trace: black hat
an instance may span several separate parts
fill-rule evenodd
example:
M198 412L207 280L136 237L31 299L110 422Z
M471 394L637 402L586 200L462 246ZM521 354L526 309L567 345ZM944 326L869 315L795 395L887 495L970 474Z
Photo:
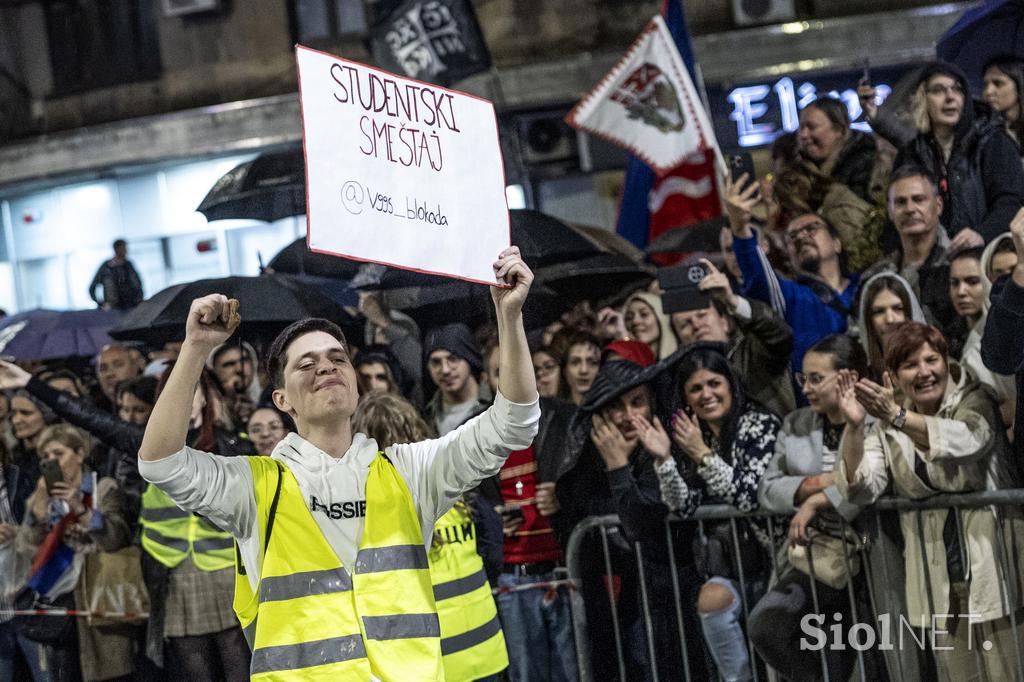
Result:
M566 448L570 459L577 458L586 444L592 428L592 416L621 395L649 381L658 364L646 369L630 361L621 360L606 362L601 366L589 390L584 394L582 404L572 419Z
M483 368L483 364L481 351L468 326L462 323L453 323L432 329L428 334L424 346L424 358L428 359L435 350L444 350L455 356L463 359L469 364L474 375L479 374Z

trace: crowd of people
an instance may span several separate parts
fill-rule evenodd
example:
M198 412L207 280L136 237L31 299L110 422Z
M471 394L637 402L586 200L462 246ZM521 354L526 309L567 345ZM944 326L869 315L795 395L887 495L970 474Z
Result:
M791 680L848 679L858 663L877 679L1005 680L1018 678L1017 649L1024 648L1017 548L1024 540L1024 520L1018 507L925 510L868 530L860 513L884 495L916 501L937 495L1022 488L1024 317L1024 61L999 57L986 67L981 102L958 67L936 62L920 71L910 124L874 107L871 86L859 88L874 135L853 131L844 104L824 96L802 109L799 132L774 142L772 179L729 178L722 191L728 220L719 252L703 260L708 305L666 314L657 284L604 301L580 301L556 323L527 333L541 412L531 443L512 449L499 471L447 504L432 499L427 546L446 680L573 681L579 678L569 594L578 589L584 598L591 667L603 679L617 679L621 656L629 680L678 679L745 681L769 667ZM172 378L181 342L159 349L110 344L83 370L0 361L0 680L244 679L267 663L267 647L252 649L257 611L245 567L272 544L203 500L196 514L174 501L229 485L237 467L200 469L170 494L153 484L159 462L138 463L147 424L162 392L183 390ZM374 441L361 461L377 476L373 454L405 443L436 442L443 449L486 435L490 410L518 410L499 390L504 355L498 324L472 329L458 322L426 330L373 294L363 294L364 338L343 340L360 384L352 430ZM284 381L278 350L230 340L210 349L188 398L186 448L230 458L308 457L294 434L301 409L273 396ZM800 643L808 614L874 629L880 613L900 614L932 640L912 657L849 647L812 651ZM616 514L622 526L582 544L580 583L567 587L564 570L568 539L584 518ZM338 519L365 516L366 504L311 496L310 512ZM286 515L273 535L278 552L303 553L302 522ZM685 521L707 504L775 515L693 523ZM79 617L10 615L37 607L83 611ZM448 491L470 474L449 471ZM884 584L872 565L887 562Z

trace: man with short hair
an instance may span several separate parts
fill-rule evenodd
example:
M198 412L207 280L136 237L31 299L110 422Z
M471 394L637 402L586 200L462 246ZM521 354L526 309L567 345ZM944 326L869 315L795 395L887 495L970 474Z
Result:
M727 359L743 380L748 393L777 415L783 417L796 408L796 400L789 370L789 358L793 349L793 331L782 317L765 303L740 296L733 292L729 278L709 261L702 260L708 273L699 284L699 289L710 293L712 299L706 308L671 313L670 321L681 346L688 346L697 342L718 342L728 347Z
M208 360L207 365L216 378L218 386L225 400L226 408L237 426L245 425L255 408L255 401L251 389L255 377L256 351L249 343L241 343L225 343L214 349ZM256 391L257 399L260 393Z
M438 389L424 409L424 416L440 435L445 435L487 408L487 402L480 399L478 377L483 369L483 361L479 347L467 326L461 323L453 323L432 330L428 333L424 348L429 376Z
M928 319L947 330L956 317L948 294L949 260L949 239L940 219L943 208L943 201L935 182L924 169L912 166L904 166L895 170L890 177L888 192L888 214L899 235L899 247L863 273L863 282L880 272L893 272L900 275L911 285Z
M342 330L325 319L308 319L293 324L276 339L267 356L275 406L294 418L298 430L281 441L270 457L217 457L184 446L194 387L209 351L228 338L239 322L225 296L211 295L192 302L180 355L153 412L140 451L139 471L184 509L197 512L236 537L239 559L234 608L253 647L251 675L260 679L356 679L424 681L442 679L441 643L425 547L430 545L434 524L464 492L498 471L510 451L528 446L536 432L538 415L536 387L522 319L522 307L533 278L515 246L503 251L494 265L496 279L512 286L492 289L502 350L500 390L493 406L456 433L440 439L393 445L380 452L376 443L351 428L357 399L356 376ZM446 651L487 639L501 626L495 619L446 644Z
M818 214L811 213L795 216L785 228L785 239L790 262L796 275L792 280L776 275L756 239L756 233L751 224L751 209L759 202L757 182L741 188L737 182L726 184L726 203L730 226L734 235L733 247L743 278L743 292L745 296L767 302L784 316L794 333L794 344L791 360L791 367L801 367L804 354L809 347L824 337L837 333L845 333L860 280L857 275L846 272L841 241L837 230Z
M114 257L100 265L89 287L90 297L103 309L127 310L132 308L143 300L143 290L140 278L132 263L127 258L127 246L124 239L118 239L113 242ZM98 297L96 290L102 285L102 298Z
M142 374L144 366L144 359L138 350L122 344L114 343L104 347L96 358L96 373L100 388L104 396L109 402L109 408L111 412L116 411L116 386L123 381L134 378Z

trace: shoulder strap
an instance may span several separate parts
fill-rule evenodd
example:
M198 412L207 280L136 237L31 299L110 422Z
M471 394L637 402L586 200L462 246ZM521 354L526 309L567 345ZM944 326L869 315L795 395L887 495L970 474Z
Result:
M269 546L282 484L283 470L281 463L275 461L277 472L277 480L273 497L268 513L268 521L265 534L264 551L264 556ZM246 570L242 560L238 543L235 542L237 571L241 575L247 575Z
M852 312L839 298L828 285L820 281L810 277L799 277L797 281L811 290L819 300L819 301L844 317L850 317Z

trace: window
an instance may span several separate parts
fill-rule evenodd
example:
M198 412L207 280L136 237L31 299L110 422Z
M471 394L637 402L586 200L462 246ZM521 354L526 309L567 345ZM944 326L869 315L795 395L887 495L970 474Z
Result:
M156 78L161 71L155 12L157 3L146 0L53 0L43 4L54 83L54 95L59 96L124 83Z
M293 40L299 43L310 45L328 43L339 37L365 34L367 30L367 14L363 0L291 0L289 7Z

